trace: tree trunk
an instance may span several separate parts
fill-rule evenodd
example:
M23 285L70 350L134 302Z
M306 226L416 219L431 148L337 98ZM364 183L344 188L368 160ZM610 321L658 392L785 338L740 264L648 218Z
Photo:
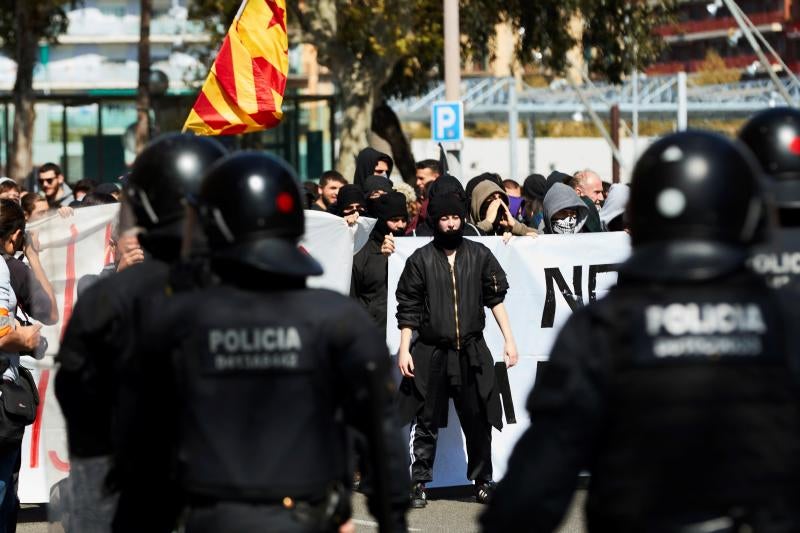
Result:
M140 0L140 39L138 47L138 58L139 68L136 105L137 111L137 121L135 133L136 145L136 154L140 153L147 143L150 137L150 110L151 106L149 89L150 67L150 23L152 11L152 0Z
M350 75L339 79L339 87L341 92L339 98L342 104L343 114L339 138L340 142L337 169L348 181L352 182L355 170L355 159L359 151L368 146L368 134L371 128L371 115L376 99L374 85L363 77ZM345 69L338 72L346 72Z
M33 147L33 133L35 117L35 96L33 90L33 74L38 46L37 38L34 32L18 31L15 46L15 59L17 63L17 74L13 91L14 110L13 135L9 160L8 175L19 183L24 185L24 180L33 167L32 151ZM26 2L17 1L15 5L14 19L17 28L25 28L30 27L30 5Z
M413 186L416 184L416 172L415 161L410 144L401 127L399 119L393 110L385 101L381 101L379 105L373 110L371 127L374 132L390 144L395 165L405 182Z

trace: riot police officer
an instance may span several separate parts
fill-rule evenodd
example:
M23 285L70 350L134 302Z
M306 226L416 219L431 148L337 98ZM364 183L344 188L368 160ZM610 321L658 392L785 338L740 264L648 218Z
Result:
M132 224L142 228L138 238L146 254L145 261L98 281L81 294L64 335L57 359L58 369L55 380L55 391L65 418L71 465L69 522L71 530L84 532L109 531L116 503L104 483L118 444L125 441L120 422L142 378L135 370L130 348L139 332L133 317L137 302L149 294L165 291L170 265L179 259L183 232L184 196L197 191L202 172L227 152L217 141L188 135L173 134L160 137L147 146L135 160L125 188L122 217L133 217ZM147 498L158 498L162 487L152 486ZM151 531L158 531L158 517L150 515ZM116 464L117 473L123 465Z
M778 107L758 113L745 124L739 134L739 139L748 146L760 164L765 176L766 185L777 207L777 221L779 229L774 232L769 243L757 248L750 261L751 268L766 277L771 286L795 291L800 290L800 111L794 108Z
M147 491L153 480L147 470L148 457L170 455L177 490L185 506L182 524L186 532L334 532L349 519L349 482L344 425L349 423L366 435L376 475L369 498L370 509L386 530L405 530L408 477L400 428L392 415L390 360L384 338L358 303L332 291L306 288L306 277L323 273L318 262L296 246L304 231L304 216L296 178L291 168L274 156L246 151L224 159L206 174L195 205L208 240L211 269L219 282L199 290L164 296L156 305L162 312L144 323L139 352L151 354L144 366L165 365L164 374L155 375L143 404L145 412L160 408L158 415L142 416L137 432L141 463L139 480L122 487L122 493ZM168 436L167 444L151 440L151 432Z
M553 531L570 504L579 471L591 472L586 508L589 531L691 532L695 531L797 531L800 527L800 410L797 393L796 350L786 330L794 326L762 279L745 267L749 247L758 236L757 223L764 206L759 189L757 165L746 150L716 134L694 131L668 135L651 145L634 167L629 208L632 255L620 268L618 282L606 298L574 312L557 338L547 366L540 372L528 403L532 425L518 442L510 458L506 475L481 520L485 531Z

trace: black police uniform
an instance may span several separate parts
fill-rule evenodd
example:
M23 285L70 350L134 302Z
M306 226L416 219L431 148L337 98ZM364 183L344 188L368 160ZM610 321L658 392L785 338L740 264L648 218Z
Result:
M146 260L119 273L102 279L81 294L67 328L57 357L58 371L55 378L55 392L65 418L70 455L74 463L85 460L86 470L74 469L81 486L74 489L88 500L75 501L74 513L89 512L96 527L101 520L110 519L115 502L109 499L104 485L106 473L112 468L111 458L127 440L125 420L132 414L136 393L142 382L134 346L139 330L135 312L138 301L166 290L171 263L178 259L182 232L181 225L184 209L181 204L183 195L196 190L202 170L225 154L225 149L213 140L181 135L167 135L153 141L135 161L125 192L127 205L131 206L138 225L147 229L139 238L147 254ZM148 531L159 531L159 524L172 519L149 514ZM155 485L149 489L148 498L167 497L162 486ZM125 467L117 461L112 484L120 483ZM94 506L107 506L102 519Z
M509 460L507 472L481 521L485 531L554 531L570 504L579 471L592 473L586 508L589 531L736 531L745 524L757 531L797 531L800 526L800 409L798 400L797 345L791 334L795 321L762 279L746 268L749 200L757 195L754 170L747 179L748 155L717 135L694 132L669 136L651 146L634 169L631 200L633 255L620 269L618 285L604 299L574 312L562 330L527 402L532 424L519 440ZM724 227L713 222L726 212L730 215Z
M778 107L758 113L745 124L738 137L754 154L765 174L765 184L778 208L777 228L769 242L755 249L749 264L757 272L765 276L772 287L796 293L800 288L800 111L792 108Z
M149 354L145 367L158 368L142 401L134 445L139 448L140 475L122 487L121 500L129 493L145 492L153 480L144 470L145 458L156 457L159 464L171 464L170 476L185 507L183 525L187 532L297 531L302 532L334 531L349 518L349 485L352 474L348 469L345 423L363 432L388 473L378 472L375 491L368 495L371 512L398 530L404 530L408 480L400 429L391 412L389 356L382 333L371 325L367 314L354 300L327 290L305 288L305 276L322 273L318 263L295 247L303 231L303 214L293 174L281 161L263 154L239 153L224 160L207 174L199 198L199 209L209 238L213 271L220 277L220 283L194 291L164 296L155 303L162 313L146 320L138 351ZM144 415L158 405L162 407L155 425ZM153 442L146 433L147 428L163 436L164 442Z

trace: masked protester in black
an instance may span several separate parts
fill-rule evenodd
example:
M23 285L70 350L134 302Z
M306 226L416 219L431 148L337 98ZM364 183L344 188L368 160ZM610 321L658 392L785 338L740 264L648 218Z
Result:
M466 194L463 187L459 180L449 174L445 174L438 178L428 186L427 197L424 206L426 212L426 216L422 217L411 236L433 236L436 224L435 220L431 218L428 212L428 206L433 198L450 194L455 194L459 196L463 199L465 213L469 211ZM480 232L474 225L467 223L463 231L465 236L481 236Z
M370 176L377 175L381 175L390 178L393 167L393 159L388 155L370 147L367 147L359 152L356 158L356 167L353 180L353 184L357 186L366 192L365 186L365 182Z
M387 297L387 280L388 258L394 250L394 239L404 235L408 217L405 195L398 192L391 192L377 198L374 203L374 210L377 217L377 221L366 243L353 257L350 296L359 301L384 333L386 329Z
M202 172L227 152L220 144L208 138L174 134L157 138L141 152L135 161L125 189L124 204L133 212L134 224L144 229L138 237L146 254L145 261L100 280L83 292L78 300L62 341L56 362L55 392L65 418L70 455L69 508L70 530L91 533L109 530L116 503L113 493L124 480L126 465L112 459L127 438L122 421L128 416L137 391L147 380L152 368L143 375L132 346L136 337L143 334L134 318L136 303L164 290L167 285L170 265L178 260L181 243L185 195L196 192ZM163 524L172 518L159 515L148 506L132 509L119 505L125 521L137 517L145 521L139 531L166 531ZM152 483L141 497L140 504L168 497L162 484ZM156 472L165 466L151 463L147 471ZM104 482L110 469L109 486Z
M502 428L499 393L496 385L492 356L483 338L485 323L484 305L491 309L505 340L505 360L510 367L516 363L516 349L503 302L508 288L505 273L491 252L484 245L463 238L465 214L464 198L454 193L431 198L428 211L431 221L435 221L433 242L418 249L407 260L396 291L398 305L396 314L401 336L398 364L404 377L400 387L399 409L402 422L408 423L417 418L413 444L415 461L412 466L412 507L426 506L425 483L431 481L438 429L447 425L448 399L452 397L465 435L468 458L467 478L475 481L476 499L483 504L490 499L493 491L491 451L491 427ZM419 333L412 348L412 331Z
M532 424L516 445L491 505L480 519L485 532L554 531L570 504L580 470L591 472L586 508L588 531L628 531L666 533L697 531L777 532L800 531L800 401L797 390L797 341L790 336L797 323L796 311L783 305L761 278L746 268L747 248L758 239L757 222L765 206L759 189L757 164L746 150L717 134L696 131L668 135L651 145L634 167L628 209L633 253L619 269L619 282L605 298L575 311L558 336L547 364L539 373L528 404Z
M800 290L800 111L792 108L778 107L758 113L746 123L739 134L739 139L752 151L762 168L767 188L777 206L777 227L768 243L755 249L749 265L757 272L765 276L772 287L796 293Z
M360 188L351 184L341 186L337 197L337 201L330 209L330 213L343 218L358 213L362 215L366 214L366 203L364 195Z
M304 231L304 215L294 172L283 161L264 153L242 152L223 160L206 174L197 201L197 213L208 239L211 268L220 283L196 291L165 295L158 302L159 315L144 317L147 335L140 338L142 352L150 354L149 365L163 364L163 373L156 377L143 403L163 406L156 422L143 409L133 445L142 450L137 459L138 481L123 488L121 499L130 491L147 493L152 480L145 470L151 458L173 464L174 485L185 505L181 528L188 533L313 532L334 532L350 517L349 487L344 426L349 424L366 436L374 475L368 499L371 512L380 519L382 531L405 531L408 479L403 441L392 409L390 361L384 337L357 302L328 290L306 288L306 277L323 273L318 263L296 246ZM147 511L161 503L151 500Z

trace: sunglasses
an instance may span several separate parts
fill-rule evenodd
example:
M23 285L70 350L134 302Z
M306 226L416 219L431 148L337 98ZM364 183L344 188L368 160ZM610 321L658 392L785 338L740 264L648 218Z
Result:
M38 182L41 184L46 184L48 185L54 182L57 178L53 177L54 178L42 178L38 179Z

